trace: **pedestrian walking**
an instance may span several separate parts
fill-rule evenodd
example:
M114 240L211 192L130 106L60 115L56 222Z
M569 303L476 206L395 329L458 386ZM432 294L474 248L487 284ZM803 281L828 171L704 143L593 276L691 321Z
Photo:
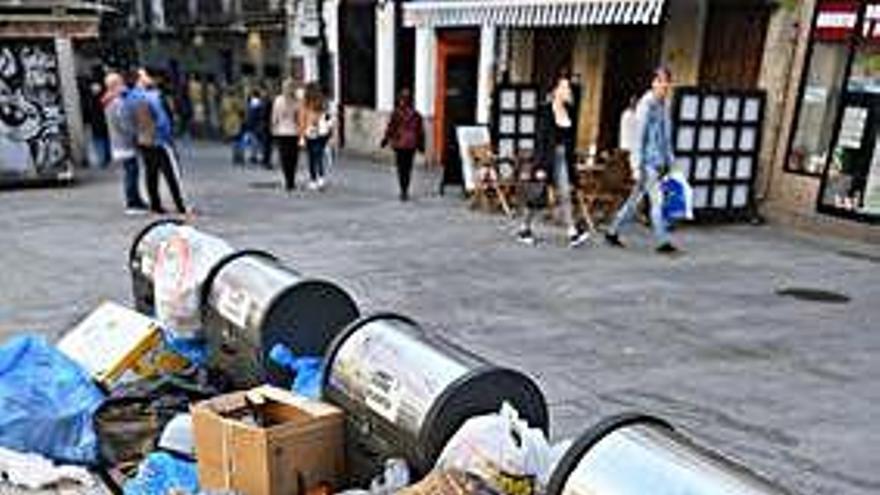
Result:
M553 156L552 161L553 165L552 174L564 222L567 228L569 247L577 247L584 243L589 238L589 234L583 227L580 222L575 222L572 204L572 191L576 186L576 173L574 147L574 96L568 72L562 71L559 76L551 94L550 110L552 115Z
M247 111L245 120L244 137L249 157L249 161L253 164L262 163L263 143L266 138L267 131L266 126L265 107L260 88L255 88L251 92L247 102Z
M633 181L638 182L640 175L638 164L635 162L633 152L635 145L638 121L637 120L636 111L639 100L638 96L632 96L627 107L621 114L619 133L619 148L627 153Z
M305 144L308 154L310 179L309 188L313 190L323 190L326 184L325 175L325 151L332 129L332 120L326 108L326 101L320 87L317 83L311 83L307 86L303 111L301 112L303 133L301 137L301 144Z
M86 115L86 120L90 126L92 147L95 165L103 169L107 167L111 159L110 155L109 138L103 103L104 89L100 82L94 81L89 86L89 96L87 100Z
M383 148L389 145L394 150L400 193L400 200L406 202L409 198L409 190L415 153L417 152L425 153L425 137L423 119L419 112L413 107L412 95L409 89L403 89L398 96L397 103L385 131L381 146Z
M299 147L301 132L300 127L301 119L301 103L298 98L296 83L291 77L283 82L282 93L277 96L272 106L271 123L272 134L280 155L285 191L290 192L296 188L296 178L299 156Z
M669 111L668 101L671 90L671 72L662 66L654 71L651 89L644 94L639 101L636 111L636 131L631 153L633 162L639 167L639 178L626 202L617 213L605 236L608 243L616 247L626 247L619 235L620 228L634 217L638 206L645 195L649 196L651 224L657 252L667 254L677 253L678 249L670 241L667 226L663 216L663 194L661 185L662 179L674 162L672 139L672 124Z
M139 167L136 143L137 129L131 92L122 76L115 72L109 72L105 78L105 84L104 113L107 124L111 151L111 160L122 165L123 171L123 186L126 214L138 214L147 210L147 205L141 197L139 185Z
M270 91L267 89L262 92L262 120L259 131L262 146L261 163L264 168L268 170L272 170L272 161L273 139L272 127L273 105L273 100L270 96Z
M179 214L187 214L181 188L179 163L173 147L173 130L171 120L163 103L163 98L156 85L155 72L147 69L139 69L137 86L131 95L135 103L135 118L137 125L137 143L145 164L147 192L151 211L158 214L165 213L161 203L161 197L159 191L159 173L163 176Z

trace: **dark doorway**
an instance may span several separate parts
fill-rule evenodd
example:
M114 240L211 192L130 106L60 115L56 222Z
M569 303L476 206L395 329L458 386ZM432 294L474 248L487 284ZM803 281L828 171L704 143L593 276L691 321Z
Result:
M705 34L700 72L700 84L715 89L756 89L759 78L767 29L772 9L771 2L742 0L718 0L711 2L705 30Z
M577 33L577 29L567 28L542 28L534 30L532 82L538 85L544 94L553 88L561 71L570 71L572 66L572 56Z
M442 31L439 36L438 49L438 69L439 85L437 95L437 118L435 133L441 162L444 166L443 185L463 185L462 167L456 133L457 126L474 125L476 118L478 72L478 31L469 29Z
M398 32L399 36L397 49L396 66L396 95L403 89L406 88L412 91L414 90L415 76L415 28L401 28Z
M613 29L610 33L606 56L606 62L600 118L601 125L597 144L600 150L618 148L620 116L633 96L641 96L650 86L652 71L658 63L661 44L661 31L656 28L632 27L619 27Z

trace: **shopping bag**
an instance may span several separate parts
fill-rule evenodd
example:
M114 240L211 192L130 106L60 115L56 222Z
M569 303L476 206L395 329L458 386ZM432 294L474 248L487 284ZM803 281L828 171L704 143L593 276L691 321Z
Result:
M663 194L663 205L662 209L663 217L667 222L672 222L682 220L689 220L693 219L692 190L683 173L678 170L673 170L662 179L661 187Z
M492 489L505 495L534 495L542 492L548 481L554 453L541 429L530 427L510 404L505 402L498 413L475 417L468 420L449 441L438 460L436 468L440 470L459 470L479 477Z

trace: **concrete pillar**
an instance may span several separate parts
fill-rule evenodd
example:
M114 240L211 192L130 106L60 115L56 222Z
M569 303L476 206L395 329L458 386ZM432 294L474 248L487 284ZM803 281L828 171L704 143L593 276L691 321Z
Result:
M85 147L85 133L81 108L79 103L80 99L76 79L73 47L70 38L55 37L55 46L58 59L58 70L62 95L63 108L67 118L67 124L71 150L71 156L76 164L84 163L86 158Z
M378 3L376 10L376 109L380 111L392 111L394 107L395 75L395 43L394 2L387 2L383 5Z
M416 108L424 117L432 117L435 112L434 103L436 88L436 72L437 42L434 30L430 27L417 27L416 32L415 54L416 59L415 90L415 100Z
M494 85L494 72L496 56L496 30L494 26L490 25L485 25L481 27L480 40L479 64L478 73L477 118L478 124L489 124L491 116L492 93Z
M339 0L325 0L323 13L325 24L325 33L331 61L332 85L333 99L337 102L341 101L340 67L339 50L339 23L338 19L339 5Z

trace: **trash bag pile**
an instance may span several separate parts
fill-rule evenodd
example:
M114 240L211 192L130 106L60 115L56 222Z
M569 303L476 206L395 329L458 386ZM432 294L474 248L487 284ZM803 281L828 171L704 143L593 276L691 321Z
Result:
M209 272L202 260L186 260L211 251L158 243L149 267L167 272L153 299L162 311L137 311L109 301L102 303L53 345L41 337L22 335L0 344L0 492L5 482L29 489L96 483L96 475L116 493L131 495L392 495L563 495L554 483L562 469L571 472L570 458L583 455L572 442L549 443L546 405L540 389L524 374L495 366L449 342L428 337L416 324L404 316L384 314L367 317L338 330L336 337L319 356L300 355L282 339L257 341L260 349L249 349L233 325L210 326L197 319L205 300L194 299ZM244 292L221 297L227 314L248 320L255 299ZM240 370L269 382L238 389L228 375ZM218 340L237 344L210 349L198 336L213 333ZM237 358L234 369L216 365L216 352ZM280 322L307 333L310 327L296 326L294 311ZM309 302L321 306L326 293Z

